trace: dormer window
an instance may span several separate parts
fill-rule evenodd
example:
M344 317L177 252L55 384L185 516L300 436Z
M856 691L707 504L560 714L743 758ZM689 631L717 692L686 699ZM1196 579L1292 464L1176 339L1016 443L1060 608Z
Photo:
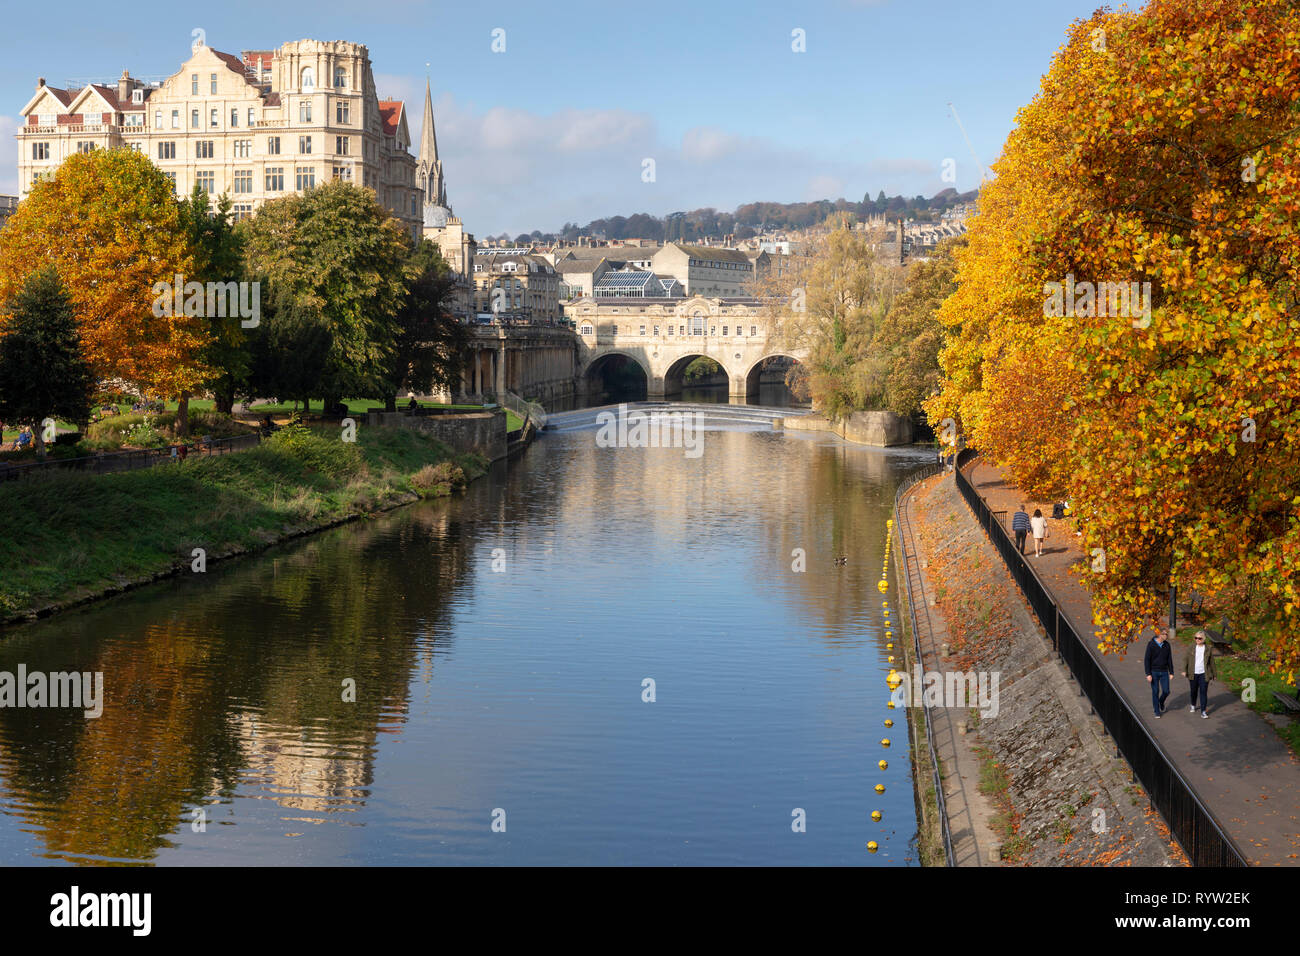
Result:
M315 89L314 69L309 66L303 69L301 75L301 89L305 91Z
M144 101L144 91L141 89L136 89L132 91L132 104L142 104Z

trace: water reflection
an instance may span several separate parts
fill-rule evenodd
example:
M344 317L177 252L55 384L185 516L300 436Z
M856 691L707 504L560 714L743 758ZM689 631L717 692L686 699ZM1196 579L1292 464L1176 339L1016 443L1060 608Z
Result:
M708 432L702 459L686 459L680 449L598 449L590 432L546 436L505 473L475 484L462 501L428 503L340 528L254 559L222 566L11 632L0 644L0 670L103 671L107 698L102 718L86 721L80 711L0 709L0 854L6 862L85 862L896 863L905 861L914 827L905 753L894 752L887 776L874 769L885 695L880 601L874 583L896 476L922 457L770 432ZM488 822L494 807L508 808L508 833L493 835ZM791 834L793 807L808 808L809 833ZM654 705L640 700L647 675L659 684ZM807 573L790 572L795 548L807 551ZM869 838L885 847L869 860L861 849ZM884 828L867 817L877 806L887 809ZM882 779L890 786L884 799L869 792Z

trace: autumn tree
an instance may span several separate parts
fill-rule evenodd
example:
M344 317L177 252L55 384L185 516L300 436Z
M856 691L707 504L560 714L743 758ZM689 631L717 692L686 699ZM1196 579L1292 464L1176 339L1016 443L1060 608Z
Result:
M210 339L205 320L176 309L155 315L155 283L170 284L192 270L192 258L171 183L148 158L127 148L70 155L51 177L35 184L0 234L0 302L14 296L30 274L45 264L52 264L70 293L86 358L97 377L122 379L147 393L174 398L199 387L211 374L202 357Z
M83 425L88 421L94 376L83 355L71 298L52 266L46 266L32 274L5 306L4 332L0 334L0 420L32 427L37 458L45 458L42 422L46 417L63 418Z
M1161 620L1168 583L1200 589L1229 607L1246 582L1259 582L1257 633L1273 635L1274 667L1292 672L1300 660L1300 253L1296 230L1300 217L1300 8L1287 0L1152 0L1142 11L1100 12L1075 24L1032 103L1026 106L980 199L967 250L959 256L958 289L939 313L947 331L944 394L926 404L932 418L958 418L968 439L1004 465L1022 486L1073 494L1087 549L1103 549L1106 573L1086 574L1101 646L1122 647L1141 627ZM1013 437L1046 420L1032 441ZM1044 457L1058 459L1060 468L1044 470Z

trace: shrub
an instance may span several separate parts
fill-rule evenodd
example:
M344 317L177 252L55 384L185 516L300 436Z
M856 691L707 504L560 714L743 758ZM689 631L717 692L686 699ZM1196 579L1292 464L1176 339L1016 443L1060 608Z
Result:
M450 462L443 462L437 465L426 465L410 477L410 484L421 497L440 497L464 490L467 484L466 476L460 467Z

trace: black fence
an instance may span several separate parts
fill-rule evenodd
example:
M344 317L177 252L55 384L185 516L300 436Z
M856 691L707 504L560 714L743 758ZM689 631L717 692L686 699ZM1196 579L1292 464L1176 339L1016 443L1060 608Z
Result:
M960 454L956 476L957 487L1000 555L1042 625L1058 655L1067 666L1120 752L1129 763L1146 791L1153 806L1162 814L1172 833L1195 866L1227 867L1247 865L1244 856L1149 732L1126 699L1064 615L1039 577L1015 546L1012 536L961 470L978 454L967 449Z
M921 468L907 476L897 489L894 504L894 519L902 560L899 566L899 573L909 611L915 663L918 669L923 670L923 660L920 647L917 608L919 602L925 615L928 628L933 628L929 619L929 608L923 592L917 596L912 594L910 571L917 559L915 552L908 549L911 538L911 526L901 505L904 496L919 482L941 471L943 466L936 464ZM955 859L946 805L929 706L923 703L927 744L929 749L938 818L940 822L947 866L955 867ZM920 578L918 566L918 583Z
M243 450L257 445L261 439L258 432L224 439L196 440L186 443L176 443L160 448L111 453L80 457L16 463L0 462L0 481L42 476L69 471L92 474L101 474L132 471L193 457L205 457Z

